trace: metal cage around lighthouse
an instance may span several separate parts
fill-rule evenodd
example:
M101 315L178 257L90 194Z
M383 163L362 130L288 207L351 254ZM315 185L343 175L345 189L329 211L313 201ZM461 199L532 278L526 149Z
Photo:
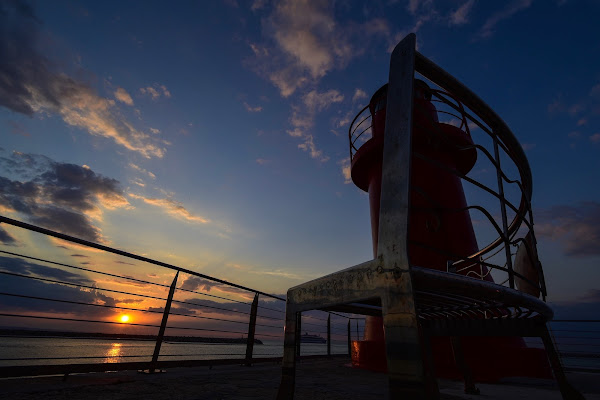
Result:
M477 392L474 381L494 381L506 375L507 367L522 374L530 366L547 367L557 380L564 399L583 399L567 381L546 324L553 318L552 310L545 301L546 287L537 253L531 208L532 181L530 168L522 147L505 123L475 94L449 74L415 50L416 38L413 33L402 40L392 51L387 89L378 91L371 102L352 122L349 133L352 178L358 187L369 192L373 241L373 259L291 288L287 292L283 367L278 399L290 399L294 397L296 353L301 312L312 310L348 312L381 319L381 347L388 376L390 398L438 399L439 357L445 350L465 382L465 391ZM511 357L519 353L511 350L520 345L510 338L540 337L545 347L539 351L524 351L528 356L518 360ZM452 344L436 346L436 338L448 338ZM452 246L469 241L469 245L452 252ZM377 349L377 338L367 350L368 355ZM459 201L446 201L447 190L458 196L447 196Z
M545 300L547 293L542 266L537 254L532 211L531 207L532 181L530 167L521 145L509 128L490 107L459 81L417 52L415 56L415 71L420 82L426 82L428 94L440 121L433 119L420 103L414 104L413 143L416 130L429 137L425 140L454 148L464 162L471 165L474 151L477 162L473 169L452 168L413 148L412 157L430 165L433 169L457 176L470 190L469 202L461 209L448 209L432 203L430 210L447 213L469 212L472 218L477 218L478 232L486 233L482 246L470 254L459 256L428 245L427 251L442 253L448 258L447 271L459 273L468 270L470 276L495 275L496 281L511 288L515 288ZM360 152L374 143L373 107L381 107L381 88L373 97L370 103L360 110L350 125L348 134L352 176L358 186L360 158L366 156ZM470 143L452 143L443 128L453 127L471 139ZM473 271L473 266L488 269L483 274ZM419 113L425 117L418 118Z

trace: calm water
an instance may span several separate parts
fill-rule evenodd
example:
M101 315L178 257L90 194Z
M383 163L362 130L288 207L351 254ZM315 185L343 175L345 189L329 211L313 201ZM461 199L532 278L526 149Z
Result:
M52 364L87 363L110 363L132 361L150 361L154 350L155 342L151 341L55 338L18 338L0 337L0 366ZM169 342L162 343L160 360L209 359L240 359L245 357L246 345L242 344L175 343ZM281 357L283 353L283 346L281 341L263 341L264 345L254 345L254 357ZM302 355L326 354L327 348L325 344L302 344L301 349ZM347 354L347 344L332 342L332 354ZM42 360L34 360L34 358L47 358Z
M0 366L52 364L87 363L111 363L133 361L150 361L155 345L154 341L53 338L16 338L0 337ZM210 359L240 359L245 357L245 345L240 344L175 343L169 342L163 342L159 360ZM597 348L591 347L585 350L578 346L563 345L562 351L576 351L596 355L589 357L564 357L563 362L566 367L575 367L600 369L600 355ZM254 357L281 357L283 353L283 346L281 341L263 341L264 345L254 345ZM307 344L301 346L302 355L326 354L326 344ZM332 342L332 354L347 354L347 343Z

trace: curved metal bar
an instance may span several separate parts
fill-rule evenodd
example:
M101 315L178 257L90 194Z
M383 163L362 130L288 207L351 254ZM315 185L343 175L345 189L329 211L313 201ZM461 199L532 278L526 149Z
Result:
M482 298L488 301L496 301L508 307L520 307L529 309L537 313L546 320L551 320L554 314L549 305L537 298L517 290L486 281L479 280L456 274L426 268L412 265L411 268L413 281L415 285L415 289L426 288L428 292L432 290L438 290L443 293L463 296L467 293L474 298Z

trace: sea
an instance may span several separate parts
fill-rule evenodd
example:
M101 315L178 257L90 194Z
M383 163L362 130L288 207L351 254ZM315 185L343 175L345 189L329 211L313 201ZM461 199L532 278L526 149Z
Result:
M88 363L114 363L121 362L150 361L155 347L155 342L151 340L109 339L54 337L0 337L0 366ZM172 342L164 341L161 347L159 360L179 360L242 359L246 356L246 344L225 344L186 342ZM274 340L261 340L263 344L254 344L253 353L255 358L281 357L283 353L283 342ZM301 347L301 355L327 355L327 344L303 343ZM332 341L331 348L332 354L348 354L347 343Z
M108 339L54 337L0 337L0 367L23 365L109 363L141 361L150 361L155 347L155 342L151 340ZM245 344L226 344L183 342L171 342L165 341L161 347L159 360L177 360L244 359L246 348ZM559 351L563 352L562 361L565 368L583 371L600 372L600 349L593 343L587 347L582 347L575 343L559 345ZM283 353L283 342L275 340L263 340L263 344L254 344L254 358L282 357ZM327 345L316 343L302 343L301 348L301 355L327 355ZM332 341L331 348L332 354L347 354L347 343ZM529 342L528 346L537 347L542 344Z

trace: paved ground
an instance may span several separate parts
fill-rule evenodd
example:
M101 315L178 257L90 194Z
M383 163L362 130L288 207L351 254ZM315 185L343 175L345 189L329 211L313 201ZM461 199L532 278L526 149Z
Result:
M274 399L280 379L280 366L275 364L263 364L251 367L231 366L171 369L161 374L148 375L135 372L101 373L74 375L63 381L62 377L25 378L0 380L0 399L21 400L63 400L94 399L111 400L129 399L152 400L156 399L207 400L225 399L230 400ZM298 365L296 399L322 400L383 399L387 396L385 375L348 367L345 359L326 360L304 360ZM461 382L441 380L439 384L442 399L517 400L522 399L559 400L561 396L553 381L539 380L514 379L497 385L480 384L481 396L463 395ZM600 400L600 374L588 374L578 373L568 375L571 382L582 391L588 400Z

